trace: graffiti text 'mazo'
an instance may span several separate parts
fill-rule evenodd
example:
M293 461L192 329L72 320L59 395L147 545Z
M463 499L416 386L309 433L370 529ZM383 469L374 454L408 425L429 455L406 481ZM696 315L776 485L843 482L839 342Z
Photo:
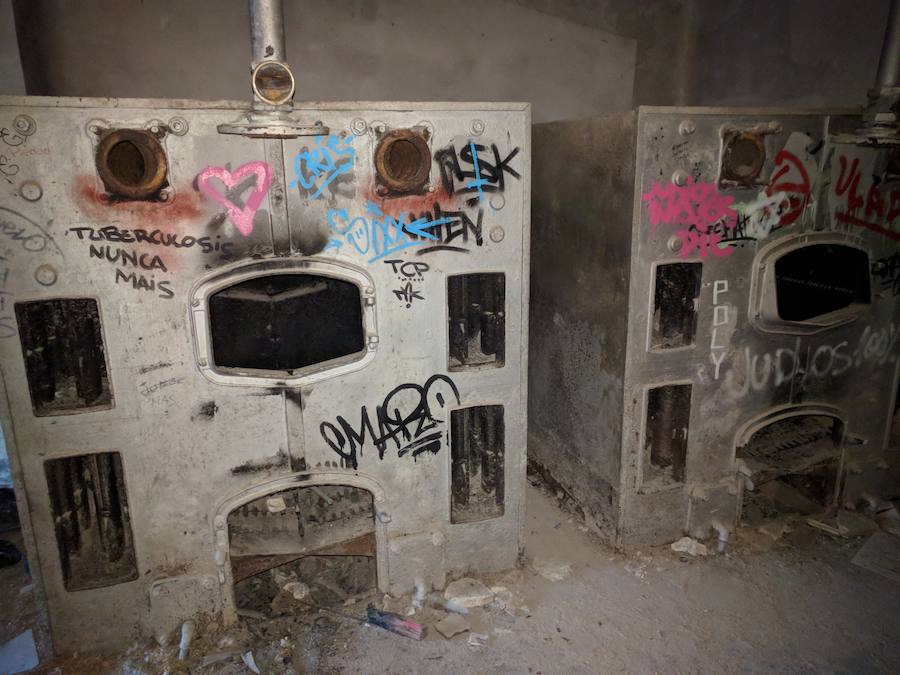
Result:
M394 388L375 409L374 416L364 405L361 409L359 423L355 426L339 415L333 423L327 421L320 424L320 432L327 445L340 457L343 466L354 469L358 469L358 457L367 443L373 445L378 451L379 460L383 460L390 443L396 448L398 457L410 456L414 458L425 452L436 454L440 451L443 436L442 427L447 417L441 413L451 404L460 402L459 391L450 377L436 373L422 385L407 383Z

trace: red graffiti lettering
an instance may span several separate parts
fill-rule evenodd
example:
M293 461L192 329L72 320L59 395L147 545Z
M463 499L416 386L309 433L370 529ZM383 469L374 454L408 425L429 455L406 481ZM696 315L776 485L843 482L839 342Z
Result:
M900 215L900 191L892 191L890 195L890 206L888 211L887 220L889 224Z
M788 209L780 216L780 226L787 226L793 224L800 216L808 204L810 192L810 181L808 173L801 161L792 153L783 149L776 156L774 161L776 169L765 191L767 195L771 196L777 192L783 192L788 193ZM796 178L788 175L793 171L797 172Z
M858 193L860 180L859 163L859 159L855 157L847 173L847 156L839 156L840 168L840 173L837 181L835 184L835 195L842 196L849 191L847 198L847 210L853 211L863 206L864 200Z
M888 195L880 189L877 183L866 180L862 188L865 198L861 194L860 184L863 179L859 166L859 158L854 158L848 168L848 158L842 155L838 157L840 167L838 177L834 184L835 203L833 216L836 222L867 229L894 240L900 240L900 233L891 226L900 214L900 191L894 190ZM853 213L864 207L863 213Z
M867 197L865 211L865 217L868 219L874 219L873 216L876 216L878 220L884 216L884 205L881 193L874 184L869 187Z

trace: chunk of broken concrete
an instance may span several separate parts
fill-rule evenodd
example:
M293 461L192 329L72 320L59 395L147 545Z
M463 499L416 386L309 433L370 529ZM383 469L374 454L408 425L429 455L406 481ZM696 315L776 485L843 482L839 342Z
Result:
M690 537L685 536L671 544L671 550L678 552L687 553L692 556L704 556L708 555L708 550L706 546Z
M534 570L543 577L552 581L559 581L568 577L571 571L571 564L565 562L548 560L542 561L534 561L533 566Z
M493 600L493 594L489 588L480 581L467 577L451 582L446 588L444 592L445 599L454 604L459 606L469 608L485 606Z
M448 614L434 626L439 633L447 639L450 639L456 635L466 632L470 630L470 626L467 620L462 616L458 614Z

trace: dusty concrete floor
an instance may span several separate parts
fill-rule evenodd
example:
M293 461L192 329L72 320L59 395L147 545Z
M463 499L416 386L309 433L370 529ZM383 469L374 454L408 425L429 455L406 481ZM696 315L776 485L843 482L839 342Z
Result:
M860 568L849 562L866 538L839 540L800 524L776 542L746 530L724 555L693 559L662 548L617 554L597 543L543 491L531 486L528 493L527 562L525 569L484 579L490 585L504 585L514 593L509 613L474 610L471 616L473 630L489 635L485 647L468 646L466 633L446 641L429 624L438 614L425 611L426 638L417 642L330 614L302 623L282 622L256 631L254 653L262 672L454 673L721 672L900 672L900 584ZM145 654L138 645L129 658L104 662L70 659L41 666L40 673L162 672L165 651L158 648ZM22 626L13 613L28 612L11 580L21 569L0 569L2 623L6 628ZM250 673L243 664L221 662L200 668L195 660L189 673ZM289 635L295 658L282 666L270 661L281 635ZM553 582L534 571L556 562L571 564L567 578ZM361 607L351 606L343 611L361 615ZM237 640L255 641L244 632Z

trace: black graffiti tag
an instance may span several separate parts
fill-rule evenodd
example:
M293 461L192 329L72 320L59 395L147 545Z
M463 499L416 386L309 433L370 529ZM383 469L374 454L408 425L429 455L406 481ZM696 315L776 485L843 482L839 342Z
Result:
M490 156L486 146L470 142L458 151L452 144L434 154L440 170L443 187L449 195L463 193L468 195L466 200L469 205L479 204L483 193L503 192L505 188L505 173L518 179L521 175L509 165L520 150L517 146L503 159L495 143L490 146Z
M442 434L440 427L446 420L441 412L454 402L460 403L459 391L450 377L442 374L435 374L422 385L411 383L402 384L390 392L374 412L375 423L366 406L361 407L359 424L356 428L342 416L338 416L335 423L324 421L320 426L320 432L325 442L341 459L342 466L358 469L358 458L367 442L378 450L379 460L383 460L389 444L393 444L399 457L410 456L414 458L425 452L436 454L441 450Z

